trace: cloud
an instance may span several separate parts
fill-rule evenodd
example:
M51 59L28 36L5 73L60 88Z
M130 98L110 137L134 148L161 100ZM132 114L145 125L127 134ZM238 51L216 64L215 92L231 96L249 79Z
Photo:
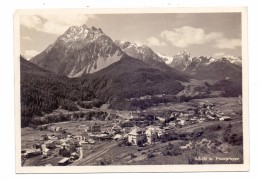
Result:
M147 45L154 46L166 46L166 43L162 41L160 41L160 40L156 38L151 36L151 38L150 36L147 40Z
M213 47L221 49L234 49L241 46L241 39L232 38L230 39L225 37L222 33L218 32L214 32L206 33L203 29L199 28L195 28L190 26L185 26L180 28L176 28L170 31L168 30L161 32L161 37L162 37L171 42L174 46L178 47L183 48L187 47L191 45L200 45L208 43L212 43Z
M36 29L40 27L38 26L41 26L43 22L41 21L43 20L38 17L40 16L30 15L23 15L25 16L21 16L20 20L21 24L22 25L30 29Z
M185 26L180 28L174 28L172 31L166 30L162 32L161 33L161 37L162 37L171 42L172 44L173 45L177 47L183 48L187 47L191 45L201 45L206 43L215 41L218 39L223 38L223 34L218 32L212 32L207 34L204 30L200 28L196 28L189 26Z
M60 15L49 15L45 14L47 15L30 15L22 16L20 20L22 25L30 29L35 29L35 30L47 33L59 35L65 32L68 28L69 27L73 25L80 25L84 24L90 19L96 19L98 18L94 15L88 15L78 14L66 16Z
M39 52L35 50L26 50L24 54L25 58L30 59L36 55L40 53Z
M22 36L21 38L24 40L32 41L32 39L28 36Z
M223 52L219 52L212 54L216 57L222 57L226 54Z
M242 39L230 39L224 38L222 39L221 39L217 41L215 46L218 48L223 49L235 49L236 47L240 47L242 43L241 40Z

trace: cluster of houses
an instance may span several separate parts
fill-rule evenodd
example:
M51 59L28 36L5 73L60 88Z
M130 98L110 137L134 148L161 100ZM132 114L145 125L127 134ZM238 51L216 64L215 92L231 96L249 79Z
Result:
M116 140L120 140L125 139L129 143L133 145L147 144L148 145L152 144L162 137L170 130L180 127L192 124L205 122L206 121L226 121L231 120L231 117L227 116L222 112L215 110L213 104L209 104L207 105L202 103L195 107L183 112L178 111L174 111L167 117L153 116L155 115L145 116L138 112L131 112L129 118L119 123L110 124L112 125L106 128L96 124L90 126L86 128L82 136L84 140L90 139L97 140L109 140L113 139ZM122 122L124 124L122 127Z
M38 143L33 144L31 148L21 150L22 159L27 159L32 157L41 155L43 157L41 158L46 158L50 156L55 153L55 155L59 154L60 151L55 151L56 148L59 148L59 150L63 150L63 152L66 151L67 153L65 158L67 158L71 161L77 160L79 157L82 138L82 136L77 136L69 134L65 134L59 133L60 134L42 135L41 136ZM60 156L65 156L61 154L60 154Z
M45 125L41 125L37 127L39 130L48 130L52 132L55 132L66 133L66 129L63 128L58 126L52 126L48 124L43 124Z
M191 124L200 123L204 122L205 121L227 121L232 119L231 117L227 116L222 112L220 111L214 110L214 105L212 104L206 105L202 103L203 104L199 104L197 108L188 109L188 111L186 112L172 112L170 119L169 125L171 126L175 126L179 125L183 126Z
M87 142L90 144L94 144L95 140L114 140L118 141L123 140L127 140L129 144L136 145L142 145L146 144L149 145L157 141L160 137L164 135L167 130L169 130L168 126L163 128L160 126L155 126L151 125L146 127L140 127L136 126L130 127L126 127L122 128L122 127L115 123L111 125L113 126L107 127L102 127L101 129L101 126L96 124L88 126L82 134L82 140Z

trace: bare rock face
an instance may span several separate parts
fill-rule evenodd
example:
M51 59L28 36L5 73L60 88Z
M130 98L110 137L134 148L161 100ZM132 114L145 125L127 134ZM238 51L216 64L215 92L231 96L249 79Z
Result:
M174 68L179 70L183 70L181 71L185 70L192 61L192 59L189 53L185 50L181 52L180 52L174 56L173 55L173 59L172 61L169 65Z
M166 63L172 59L172 57L164 56L160 54L155 52L149 47L148 46L135 43L126 41L122 41L116 40L115 43L118 47L120 47L122 51L128 55L137 59L139 59L145 62L152 60L160 62L164 62Z
M93 27L89 28L85 25L80 26L73 26L69 28L66 32L59 37L57 39L54 43L49 46L42 52L31 59L30 61L43 68L52 72L70 77L79 77L85 74L93 73L98 71L120 60L124 53L123 53L119 47L115 45L111 38L101 31L103 30Z

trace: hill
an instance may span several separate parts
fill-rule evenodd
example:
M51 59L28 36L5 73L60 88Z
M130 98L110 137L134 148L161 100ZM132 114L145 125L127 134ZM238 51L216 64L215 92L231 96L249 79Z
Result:
M187 81L188 77L184 76L177 71L175 71L166 65L158 66L157 62L152 61L156 64L144 63L143 61L133 58L129 56L124 56L121 60L95 73L89 75L85 77L87 82L88 80L91 85L92 89L95 89L96 96L101 97L108 100L117 99L127 99L146 95L165 94L176 94L184 88L179 81Z

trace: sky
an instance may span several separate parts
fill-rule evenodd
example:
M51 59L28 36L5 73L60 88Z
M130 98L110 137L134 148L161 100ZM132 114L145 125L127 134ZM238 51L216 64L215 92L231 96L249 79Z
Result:
M181 51L186 50L193 56L210 56L218 58L227 55L238 56L242 56L241 39L241 13L155 13L151 14L82 14L50 15L44 14L26 15L20 16L20 47L21 53L25 58L29 59L34 56L43 51L46 47L52 43L71 26L85 24L89 27L95 26L102 29L103 32L114 40L120 40L134 42L150 46L155 52L169 56L173 56Z

